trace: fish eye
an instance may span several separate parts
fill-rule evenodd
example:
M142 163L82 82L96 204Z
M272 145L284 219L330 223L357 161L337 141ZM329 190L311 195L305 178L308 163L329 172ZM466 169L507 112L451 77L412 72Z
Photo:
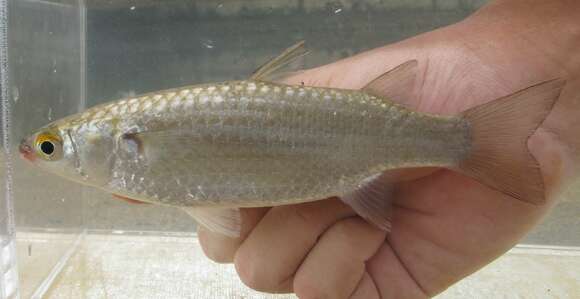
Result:
M40 145L40 149L44 154L49 156L53 154L55 149L55 148L54 144L50 141L43 141Z
M59 159L62 154L62 142L59 136L49 133L38 134L36 140L37 156L46 160L54 160Z

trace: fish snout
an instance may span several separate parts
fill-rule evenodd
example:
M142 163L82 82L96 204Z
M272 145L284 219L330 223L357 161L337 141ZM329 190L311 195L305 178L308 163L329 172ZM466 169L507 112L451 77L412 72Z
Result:
M29 143L27 139L22 139L19 146L19 151L22 157L27 160L32 161L34 161L34 155L32 146Z

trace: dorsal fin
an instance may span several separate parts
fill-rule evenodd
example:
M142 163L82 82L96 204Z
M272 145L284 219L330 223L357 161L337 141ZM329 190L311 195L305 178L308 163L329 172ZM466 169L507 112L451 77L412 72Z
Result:
M418 64L416 60L410 60L388 71L375 79L362 88L363 91L374 96L390 100L405 105L411 98L415 82Z
M297 59L309 53L310 52L304 48L305 41L301 41L288 48L279 55L266 63L260 67L254 72L250 78L251 80L262 81L273 81L273 77L277 77L275 76L280 74L276 72L293 62Z
M113 193L112 196L117 199L122 200L128 203L135 204L150 204L150 203L143 201L127 197L122 195L116 194Z

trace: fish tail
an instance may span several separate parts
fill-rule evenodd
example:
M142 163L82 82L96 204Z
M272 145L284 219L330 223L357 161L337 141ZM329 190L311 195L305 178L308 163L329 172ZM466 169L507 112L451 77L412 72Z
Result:
M544 181L537 161L528 149L528 140L550 113L565 83L564 80L557 79L538 84L497 100L475 107L464 112L463 116L470 124L472 141L470 155L458 165L458 169L461 173L474 178L483 183L516 199L535 204L542 204L545 200Z

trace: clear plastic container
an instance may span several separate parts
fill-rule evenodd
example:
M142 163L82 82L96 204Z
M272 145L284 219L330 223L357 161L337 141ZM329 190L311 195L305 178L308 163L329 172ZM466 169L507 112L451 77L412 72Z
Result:
M0 154L0 177L2 181L0 184L0 298L19 298L19 286L16 253L15 226L14 219L12 189L12 161L10 153L11 151L10 128L11 112L7 84L8 86L8 33L7 18L8 10L6 1L0 1L0 88L2 89L1 96L0 131L2 150Z
M242 286L232 266L214 264L204 259L196 239L194 221L179 210L149 205L131 205L110 199L110 195L78 185L37 170L21 161L15 153L19 139L26 133L51 121L110 99L188 84L244 78L265 61L299 39L305 39L313 53L306 58L307 67L322 64L461 20L486 2L473 0L416 0L412 1L346 0L279 1L271 0L139 0L10 0L9 5L9 82L1 82L8 97L2 102L3 146L0 191L0 298L101 298L271 298ZM561 268L578 264L580 201L576 200L580 192L572 190L546 220L524 242L529 245L519 248L485 270L447 292L441 298L490 297L500 294L492 286L505 280L505 267L515 271L529 264L520 261L530 256L549 272L549 261ZM567 299L580 292L570 273L565 279L568 284L561 293L551 293ZM535 290L533 284L527 289L536 295ZM538 280L550 281L544 276Z

